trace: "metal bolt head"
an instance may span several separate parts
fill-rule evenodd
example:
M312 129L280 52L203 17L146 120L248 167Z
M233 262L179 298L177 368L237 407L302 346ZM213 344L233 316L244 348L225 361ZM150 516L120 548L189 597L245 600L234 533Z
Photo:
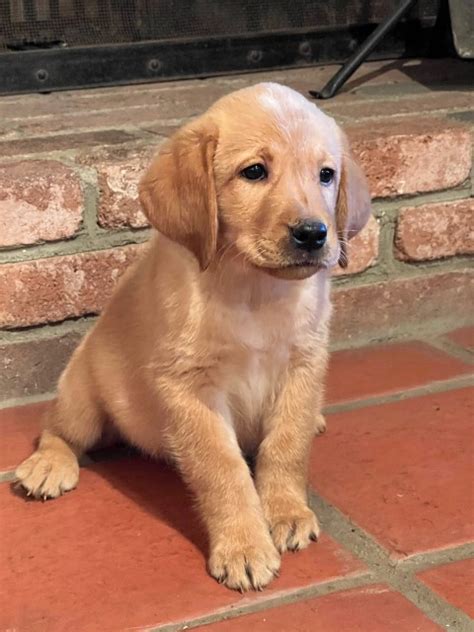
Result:
M247 59L248 63L250 63L254 64L258 63L262 60L263 56L263 52L260 50L255 49L250 51L247 55Z
M160 70L162 64L159 60L159 59L154 58L149 60L147 65L148 69L152 72L156 72Z
M310 57L312 53L312 48L310 42L306 41L304 41L300 43L299 48L299 54L305 57Z
M49 73L44 69L39 69L35 74L37 80L41 82L42 82L46 81L49 77Z
M348 48L350 52L354 52L357 48L359 46L359 42L356 39L352 38L348 43Z

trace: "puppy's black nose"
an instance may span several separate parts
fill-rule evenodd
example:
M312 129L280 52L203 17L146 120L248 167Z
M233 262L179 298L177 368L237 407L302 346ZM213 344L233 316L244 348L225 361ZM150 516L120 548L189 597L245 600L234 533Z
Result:
M323 223L319 221L307 220L303 220L295 225L290 227L290 231L293 242L299 248L309 250L317 250L323 247L326 241L327 235L327 226Z

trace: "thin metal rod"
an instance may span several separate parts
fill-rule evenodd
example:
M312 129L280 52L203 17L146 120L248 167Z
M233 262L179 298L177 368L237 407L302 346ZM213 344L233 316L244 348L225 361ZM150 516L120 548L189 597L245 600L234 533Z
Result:
M407 11L414 5L417 0L403 0L394 13L378 26L353 55L327 83L321 91L310 91L309 94L318 99L327 99L333 97L349 78L360 66L388 32L396 25Z

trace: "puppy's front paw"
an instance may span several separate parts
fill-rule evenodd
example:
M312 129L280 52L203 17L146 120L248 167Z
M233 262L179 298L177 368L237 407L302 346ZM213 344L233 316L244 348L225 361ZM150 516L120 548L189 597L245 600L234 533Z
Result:
M316 435L325 433L326 431L326 423L325 418L322 414L318 414L315 419L315 424L314 426Z
M317 541L320 533L320 529L318 521L314 513L308 506L303 503L295 501L291 502L286 499L280 499L277 497L265 503L265 512L269 525L272 538L277 549L281 553L288 551L297 551L305 548L309 545L311 541Z
M49 449L47 450L38 450L21 464L17 469L15 473L17 484L24 488L28 495L38 499L55 498L72 489L76 486L79 478L79 466L75 455Z
M243 536L237 532L230 531L222 535L212 550L208 564L209 572L216 580L230 588L244 592L252 589L260 590L270 582L278 573L280 566L280 557L268 533L264 531L256 535Z

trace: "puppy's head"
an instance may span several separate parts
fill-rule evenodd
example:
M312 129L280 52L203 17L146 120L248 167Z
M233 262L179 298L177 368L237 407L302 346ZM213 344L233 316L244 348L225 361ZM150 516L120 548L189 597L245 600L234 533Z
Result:
M195 255L202 269L208 267L218 251L232 251L234 259L281 278L300 279L313 275L318 269L348 262L344 246L365 224L370 214L370 198L365 178L351 155L346 138L333 120L295 91L276 84L260 84L225 96L202 116L177 132L165 145L140 183L140 200L150 222L163 234L184 246Z

